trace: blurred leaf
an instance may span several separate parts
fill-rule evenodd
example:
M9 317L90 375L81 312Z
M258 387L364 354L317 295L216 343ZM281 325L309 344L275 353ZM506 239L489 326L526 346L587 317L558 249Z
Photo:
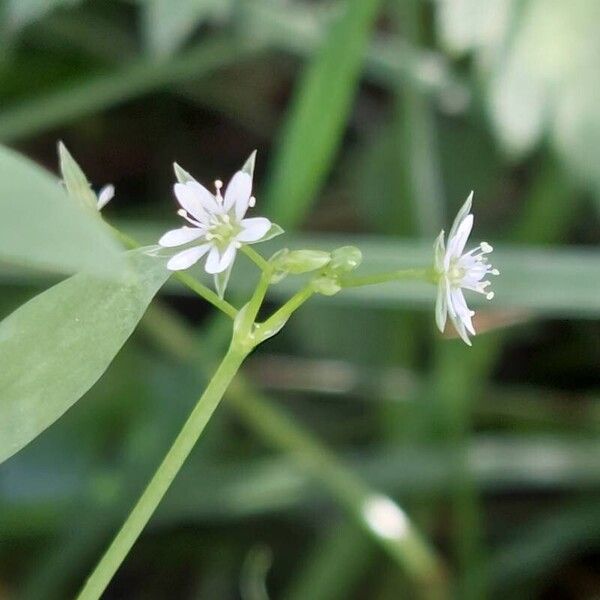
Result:
M253 41L240 42L230 38L220 37L209 39L195 47L181 53L175 58L159 62L146 60L133 61L105 74L90 76L76 83L72 81L43 95L36 95L0 113L0 140L6 141L39 133L63 123L71 123L83 117L155 90L191 80L198 80L220 68L227 66L258 49Z
M181 47L199 25L209 19L225 19L231 11L234 0L144 0L143 5L143 24L146 43L151 54L162 57L171 55Z
M445 0L439 3L438 20L440 34L450 48L460 52L471 50L475 52L479 68L487 86L488 102L497 137L509 154L518 157L533 150L546 134L560 157L579 179L594 187L600 198L600 171L589 157L600 146L600 113L597 108L600 101L600 43L597 26L600 19L600 4L592 0L576 0L566 3L561 0L532 0L521 5L514 0L494 0L484 6L476 0Z
M578 553L586 552L589 547L600 542L600 508L598 499L576 500L567 506L562 506L558 509L548 511L525 525L521 525L515 528L513 541L505 544L490 557L489 567L491 580L496 592L511 597L523 588L523 584L542 579L545 573L555 573L563 562L571 562Z
M9 29L13 32L18 31L30 23L39 19L57 8L64 6L73 6L83 0L8 0L5 8Z
M55 421L99 379L135 328L151 300L169 276L163 261L146 256L142 251L128 253L132 273L127 280L120 282L106 281L86 273L80 273L42 293L21 307L0 323L0 387L2 394L0 401L0 463L13 455Z
M124 263L118 245L96 212L84 211L66 195L55 178L27 159L5 148L0 147L0 259L24 265L60 272L73 272L86 267L106 276L121 272Z
M307 69L299 85L280 140L280 147L272 168L270 184L267 191L267 213L285 227L293 226L306 215L328 173L346 125L359 78L362 61L373 22L380 4L380 0L351 0L345 4L345 11L332 28L324 43Z

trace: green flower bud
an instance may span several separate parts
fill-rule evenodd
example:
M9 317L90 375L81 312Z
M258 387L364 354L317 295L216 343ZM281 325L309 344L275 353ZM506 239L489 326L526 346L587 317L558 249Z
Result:
M311 250L303 250L291 251L288 249L284 249L274 254L270 261L274 268L273 282L277 282L284 278L288 274L301 274L314 271L325 267L331 259L330 253L326 252Z
M362 252L357 247L351 246L345 246L336 249L331 254L331 260L328 267L331 271L339 273L346 273L352 271L360 265L362 261Z

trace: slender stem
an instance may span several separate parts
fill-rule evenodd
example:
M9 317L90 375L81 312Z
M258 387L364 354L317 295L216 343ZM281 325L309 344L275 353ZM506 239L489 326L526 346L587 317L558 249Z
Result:
M246 355L232 345L187 420L153 477L127 519L93 572L78 596L78 600L97 600L102 594L151 517L200 436L205 427L239 369Z
M232 319L235 319L238 312L235 307L225 300L212 290L190 275L183 272L175 272L175 276L180 282L210 303Z
M277 402L256 391L255 387L241 373L227 390L224 404L232 406L243 421L266 442L285 453L323 486L340 505L344 507L370 538L382 547L396 563L403 567L418 587L420 598L446 598L447 576L446 568L441 558L407 518L407 527L403 535L387 536L366 519L365 510L370 500L381 498L381 493L372 487L339 459L335 453L322 443L297 420L287 415ZM194 337L178 316L165 307L154 305L142 323L155 340L171 355L187 363L200 364L203 371L210 362L210 356L194 342Z
M180 272L174 272L174 276L184 285L217 308L233 320L238 312L235 307L222 298L212 290L193 277L186 273ZM122 232L115 227L107 223L118 238L127 248L134 249L142 247L134 238Z
M361 276L352 276L342 277L337 281L342 287L346 288L359 287L378 284L395 281L404 280L422 280L430 282L434 280L434 275L430 269L407 269Z
M310 298L314 293L314 289L310 283L297 292L283 305L266 320L259 325L259 331L265 332L265 339L270 336L273 330L278 330L300 306ZM264 340L258 332L257 344Z
M254 347L257 343L252 330L257 316L265 297L271 281L272 273L271 265L267 264L267 268L262 273L259 281L251 299L243 310L243 315L241 323L235 325L234 328L237 328L237 334L241 339L250 342Z
M242 252L263 271L264 271L270 268L268 261L264 259L261 255L250 246L248 245L243 245L241 249Z

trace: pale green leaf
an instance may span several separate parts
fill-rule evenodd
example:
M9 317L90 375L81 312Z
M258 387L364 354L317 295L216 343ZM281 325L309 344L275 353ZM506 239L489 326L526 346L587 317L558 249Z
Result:
M135 328L153 297L170 275L163 260L147 256L141 249L127 254L129 266L128 278L120 282L103 279L87 273L80 273L58 284L29 301L0 323L0 390L0 463L16 453L60 417L100 378Z
M69 273L88 268L108 276L118 276L124 267L121 250L109 230L95 211L82 210L65 192L58 180L30 161L6 148L0 147L0 260L57 272Z

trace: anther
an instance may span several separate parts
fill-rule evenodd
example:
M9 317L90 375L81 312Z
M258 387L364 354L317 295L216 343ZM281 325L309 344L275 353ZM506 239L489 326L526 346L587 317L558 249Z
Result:
M254 207L256 203L256 198L253 196L251 196L249 200L249 207Z
M481 242L480 246L483 253L490 253L493 251L493 247L489 244L486 242Z
M495 292L488 292L490 293L486 294L486 299L489 300L493 299L495 294L493 293Z

